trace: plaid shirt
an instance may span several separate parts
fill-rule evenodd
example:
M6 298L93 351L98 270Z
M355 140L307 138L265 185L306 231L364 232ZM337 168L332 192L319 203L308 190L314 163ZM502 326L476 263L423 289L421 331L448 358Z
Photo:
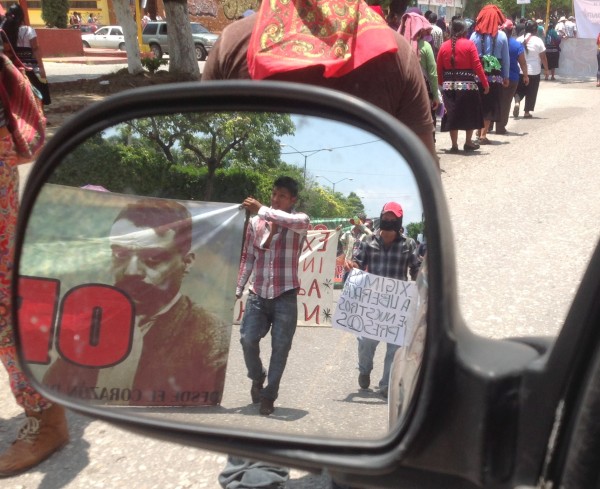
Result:
M289 290L299 288L298 267L300 256L309 225L309 217L303 213L289 213L262 206L258 212L250 221L247 228L238 276L236 295L240 296L252 272L255 277L250 290L264 299L274 299ZM267 249L264 245L270 234L272 223L278 226Z
M384 246L383 241L377 233L368 237L363 241L359 243L354 252L353 261L357 263L360 269L379 276L407 281L407 272L409 268L412 280L416 277L420 264L416 252L417 248L416 243L412 238L408 238L400 235L393 241L390 247L386 250Z

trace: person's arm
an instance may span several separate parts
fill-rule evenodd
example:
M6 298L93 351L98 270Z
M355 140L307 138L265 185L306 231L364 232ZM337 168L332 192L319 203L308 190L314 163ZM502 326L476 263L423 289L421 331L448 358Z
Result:
M362 270L366 269L368 265L368 259L367 246L365 241L359 241L357 246L354 247L352 263L354 268L358 268Z
M437 69L433 53L431 46L428 42L424 42L421 51L421 58L425 65L425 69L432 92L433 100L433 109L436 109L440 102L439 97Z
M244 200L242 206L253 214L257 214L260 218L272 223L289 229L297 233L304 234L308 229L310 221L308 216L303 213L290 213L280 210L276 210L263 205L257 200L252 197L249 197Z
M41 54L41 50L39 46L38 40L36 35L32 28L30 28L33 32L34 36L29 39L30 45L33 53L36 59L40 72L40 76L45 79L46 75L45 69L43 61Z
M549 73L547 57L544 49L539 55L543 66L544 68L545 74L547 77Z
M443 58L445 54L442 50L442 47L438 52L437 61L436 59L437 69L438 83L440 86L443 85L444 79L443 80L444 65Z
M525 55L523 50L519 56L518 58L518 62L520 66L522 72L523 78L523 82L526 86L527 85L529 84L529 80Z
M251 221L248 223L244 242L241 257L237 280L236 295L238 299L242 296L244 288L252 272L255 260L254 252L248 253L248 249L252 250L254 239L254 229Z
M498 36L500 37L501 47L501 60L503 83L504 87L507 87L509 83L510 67L510 59L508 41L507 36L500 30Z
M280 210L276 210L262 205L258 211L258 216L266 220L267 221L289 229L297 233L305 233L308 229L310 221L308 216L304 213L299 212L297 213L290 213Z

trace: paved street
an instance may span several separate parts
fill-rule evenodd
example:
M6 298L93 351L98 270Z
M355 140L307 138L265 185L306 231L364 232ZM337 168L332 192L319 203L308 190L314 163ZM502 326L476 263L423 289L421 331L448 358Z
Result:
M448 134L437 134L443 181L453 220L461 307L468 324L480 334L491 337L523 335L554 335L558 332L587 261L600 236L600 179L598 149L594 141L600 105L600 90L591 79L541 83L534 119L510 119L507 136L489 135L493 143L474 154L445 154L443 149L451 147ZM25 475L1 481L6 489L173 488L217 488L217 476L226 461L223 455L152 440L120 431L107 424L70 413L71 442L64 450ZM355 340L332 330L302 328L297 335L277 406L282 407L281 415L263 421L268 429L315 433L311 420L319 419L319 430L342 437L378 435L385 431L386 405L374 392L359 395L356 387ZM14 402L4 375L0 375L0 450L9 445L23 416ZM228 372L227 386L240 386L232 396L250 425L256 413L243 401L249 387L242 372ZM287 488L318 489L327 487L325 477L294 471ZM50 81L76 74L73 69L86 70L87 76L98 76L86 67L68 68L47 66ZM231 364L241 362L237 332L233 333ZM326 359L332 368L313 368ZM327 411L330 405L339 406L340 412ZM103 74L113 65L102 65ZM460 148L465 134L459 135Z

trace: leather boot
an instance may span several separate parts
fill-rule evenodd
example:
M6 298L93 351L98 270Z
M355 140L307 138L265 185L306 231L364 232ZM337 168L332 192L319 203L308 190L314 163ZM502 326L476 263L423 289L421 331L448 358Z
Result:
M5 477L15 475L25 471L41 462L68 443L69 437L65 412L61 406L54 404L51 407L41 412L34 412L26 411L26 418L18 433L17 438L13 443L10 448L0 455L0 477Z

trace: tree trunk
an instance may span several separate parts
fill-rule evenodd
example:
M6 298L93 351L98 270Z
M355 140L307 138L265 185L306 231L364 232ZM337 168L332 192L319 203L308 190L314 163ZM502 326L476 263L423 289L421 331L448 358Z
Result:
M186 0L165 0L164 2L168 33L169 57L169 72L181 75L185 78L199 80L200 74L190 24L188 13L187 4Z
M137 31L137 26L131 13L128 0L113 0L113 4L118 24L122 27L125 41L128 65L128 70L130 74L141 74L144 70L141 62Z

